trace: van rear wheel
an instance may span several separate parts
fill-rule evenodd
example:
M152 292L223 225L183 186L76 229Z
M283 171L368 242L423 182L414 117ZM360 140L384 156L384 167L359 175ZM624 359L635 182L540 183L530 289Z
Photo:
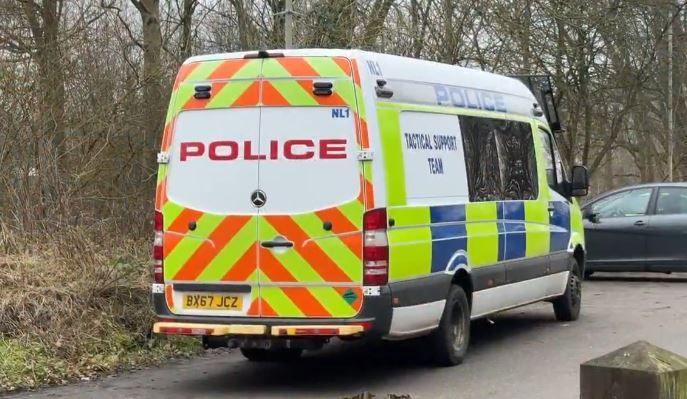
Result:
M453 366L462 363L469 344L470 334L470 309L466 294L462 287L453 284L449 292L443 314L438 329L433 333L431 337L434 353L434 359L440 366Z
M278 348L274 349L254 348L239 348L243 356L250 361L261 362L284 362L296 360L301 357L303 350L295 348Z
M578 319L581 308L582 296L582 281L579 264L576 261L572 269L569 274L568 280L564 294L552 301L554 310L555 316L558 321L573 321Z

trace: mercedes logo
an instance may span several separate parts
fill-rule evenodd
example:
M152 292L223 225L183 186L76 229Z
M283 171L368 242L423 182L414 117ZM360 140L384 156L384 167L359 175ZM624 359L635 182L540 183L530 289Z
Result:
M254 191L251 195L251 201L254 207L259 208L260 208L265 205L267 199L264 191L258 189Z

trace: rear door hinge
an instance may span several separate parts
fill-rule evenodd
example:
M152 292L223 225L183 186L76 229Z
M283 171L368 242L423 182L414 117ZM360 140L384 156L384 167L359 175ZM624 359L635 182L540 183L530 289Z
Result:
M157 163L160 164L168 164L170 160L170 156L168 152L158 152L157 155Z
M369 150L359 150L357 156L358 161L372 161L374 155L373 151Z

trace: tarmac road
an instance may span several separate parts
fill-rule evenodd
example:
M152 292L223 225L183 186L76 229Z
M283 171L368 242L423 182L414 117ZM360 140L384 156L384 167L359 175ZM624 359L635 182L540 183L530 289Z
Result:
M645 340L687 357L687 274L660 275L600 274L584 284L583 314L577 322L556 323L550 303L537 304L503 313L492 318L493 324L486 320L474 323L472 330L472 342L465 364L451 368L435 368L427 361L422 340L396 343L331 345L323 351L308 354L299 362L288 364L256 364L244 360L238 352L213 354L198 359L179 361L162 368L144 370L90 382L10 396L14 398L319 398L339 398L367 391L382 397L389 393L408 394L413 398L451 398L566 399L579 398L579 364L638 340Z

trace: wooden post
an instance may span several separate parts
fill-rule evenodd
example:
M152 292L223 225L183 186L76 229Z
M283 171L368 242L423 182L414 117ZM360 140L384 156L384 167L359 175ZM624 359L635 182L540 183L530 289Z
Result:
M687 359L643 341L639 341L608 354L581 364L580 371L580 399L687 399Z

